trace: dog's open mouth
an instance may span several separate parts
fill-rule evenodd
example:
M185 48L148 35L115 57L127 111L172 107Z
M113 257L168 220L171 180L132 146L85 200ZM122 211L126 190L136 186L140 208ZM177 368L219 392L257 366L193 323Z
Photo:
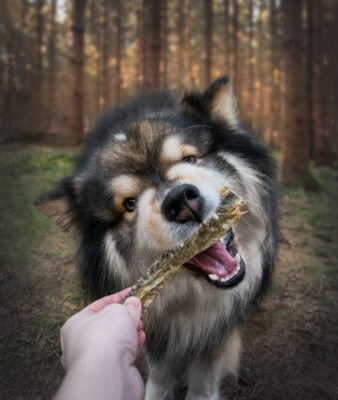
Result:
M228 288L236 286L237 284L241 282L245 275L245 263L236 249L234 232L230 228L226 235L219 241L204 251L198 254L183 265L189 268L204 275L209 282L221 288Z

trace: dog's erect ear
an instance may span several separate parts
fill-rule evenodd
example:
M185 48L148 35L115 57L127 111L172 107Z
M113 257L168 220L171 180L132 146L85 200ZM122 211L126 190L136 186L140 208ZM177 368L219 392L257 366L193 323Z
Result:
M76 203L76 189L73 178L65 178L55 190L43 194L37 197L34 203L36 207L40 212L56 221L56 223L60 225L63 230L68 231L76 231L78 214Z
M232 82L230 78L225 76L215 81L204 93L188 93L183 97L182 104L185 110L192 113L196 113L200 115L206 115L216 122L225 124L232 129L236 129L238 125L238 121L236 113L236 102L233 93Z

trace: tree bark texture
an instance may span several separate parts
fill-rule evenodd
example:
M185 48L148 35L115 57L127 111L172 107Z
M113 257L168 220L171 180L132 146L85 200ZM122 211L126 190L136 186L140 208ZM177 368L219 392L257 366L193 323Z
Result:
M45 0L37 0L35 5L36 7L36 42L35 71L34 94L34 101L35 105L33 113L34 113L34 130L37 132L41 130L44 118L43 111L43 103L42 96L43 98L42 87L42 48L43 44L44 24L43 12L42 12Z
M249 89L247 106L249 111L247 112L249 125L251 127L253 126L254 110L254 91L255 93L254 82L255 78L254 73L254 42L253 44L254 38L254 24L253 17L254 19L253 12L254 12L253 7L254 7L253 0L249 0L249 13L248 17L249 21L249 49L248 56L249 60L248 79L248 85Z
M306 85L307 119L307 127L309 134L309 146L310 158L314 158L314 130L313 107L313 71L314 55L313 46L314 40L313 17L313 0L306 0L306 27L305 31L306 43Z
M271 58L270 71L271 91L270 110L269 133L270 137L268 142L271 147L278 147L277 138L281 130L281 83L280 50L280 40L278 35L279 21L278 10L276 4L276 0L270 0L270 22Z
M232 30L232 49L233 57L232 55L233 61L233 71L234 89L235 95L237 98L240 94L240 90L239 63L238 57L239 59L238 33L239 23L239 7L238 0L233 0L233 7Z
M161 0L161 21L162 19L161 26L161 53L161 86L166 87L168 86L168 33L169 35L168 28L168 18L169 20L168 11L168 0ZM183 4L182 7L184 10Z
M83 107L84 93L83 81L84 59L84 33L85 27L84 16L87 0L73 0L72 23L72 35L73 39L71 64L73 81L72 94L72 110L70 139L72 144L78 144L83 139L84 129L84 111Z
M205 87L209 86L211 82L212 72L212 62L213 40L212 36L213 16L213 11L212 0L203 0L204 21L205 25L204 32L204 46L205 68Z
M109 4L109 0L103 0L103 32L102 55L102 89L101 91L102 95L101 106L103 110L106 109L111 100L110 95L110 85L109 62L109 41L111 33L109 21L110 9Z
M57 13L56 13L58 1L56 0L51 0L50 21L50 30L48 44L48 119L49 127L52 127L55 113L55 103L56 81L56 43L57 39L56 18Z
M122 0L116 0L116 45L115 50L116 48L115 56L116 60L115 69L115 99L117 104L119 104L121 100L121 78L122 80L121 73L122 58L123 48L123 9Z
M224 18L225 38L225 58L226 74L230 75L230 24L230 11L229 0L224 0Z
M181 0L179 4L178 11L178 27L179 31L178 40L178 73L180 78L178 79L182 80L185 75L185 69L186 47L186 40L185 29L186 25L185 8L186 2L185 0Z
M101 110L100 104L101 92L101 46L101 35L100 12L100 4L95 1L97 0L91 0L90 5L90 30L96 49L95 55L96 75L95 79L94 100L94 111L97 116Z
M143 49L144 54L143 61L143 87L144 91L150 91L160 86L160 70L161 48L161 2L158 0L143 0Z
M332 150L332 137L330 134L330 121L329 112L331 103L330 94L332 91L332 76L334 76L331 71L330 42L332 39L330 32L330 21L326 19L327 11L327 5L331 2L322 2L314 1L313 6L314 54L313 73L314 119L315 125L314 148L314 156L316 165L320 166L329 165L333 162L334 154Z
M302 31L302 0L283 0L284 22L283 42L285 65L285 112L286 116L284 130L284 156L282 166L282 183L288 186L298 184L305 185L309 178L309 138L306 126L305 84L303 76L303 60Z

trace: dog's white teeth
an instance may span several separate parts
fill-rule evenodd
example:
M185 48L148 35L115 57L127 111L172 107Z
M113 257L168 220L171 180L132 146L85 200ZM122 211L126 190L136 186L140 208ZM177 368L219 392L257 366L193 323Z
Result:
M240 255L239 254L238 252L235 257L236 264L239 266L241 259Z
M225 282L229 279L228 277L226 278L220 278L220 281L224 283Z
M209 279L210 279L214 281L218 281L220 279L219 276L218 276L215 274L210 274L208 275Z

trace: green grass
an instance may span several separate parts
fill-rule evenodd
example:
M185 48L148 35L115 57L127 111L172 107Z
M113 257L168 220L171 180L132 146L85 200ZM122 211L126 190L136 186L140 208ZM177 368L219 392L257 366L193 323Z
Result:
M271 294L277 294L281 292L283 288L282 285L282 284L278 278L274 277L273 278L270 285L268 289L268 292Z
M0 261L4 283L0 289L4 289L1 293L1 300L6 306L8 320L0 349L0 357L5 359L8 372L7 382L21 382L23 374L30 387L35 385L36 392L47 378L46 391L51 391L50 387L59 381L62 374L59 358L59 329L69 315L78 309L82 298L75 282L74 269L71 261L74 253L72 242L54 223L35 209L34 200L37 195L53 189L61 179L72 172L77 155L75 150L58 149L34 146L15 148L0 146ZM43 395L35 398L47 398Z
M303 265L302 270L307 274L315 276L317 274L321 272L321 269L319 265L317 264L305 264L307 265Z
M293 308L289 307L284 307L279 310L278 309L278 314L282 317L287 318L291 318L293 316L294 312L295 312Z
M75 160L75 155L73 151L58 150L45 148L30 147L13 151L9 153L0 153L0 229L2 233L0 237L0 258L2 262L21 265L30 260L32 255L40 253L43 240L51 228L51 221L37 211L33 204L35 197L40 194L53 188L61 178L71 173ZM55 242L55 249L59 246Z

